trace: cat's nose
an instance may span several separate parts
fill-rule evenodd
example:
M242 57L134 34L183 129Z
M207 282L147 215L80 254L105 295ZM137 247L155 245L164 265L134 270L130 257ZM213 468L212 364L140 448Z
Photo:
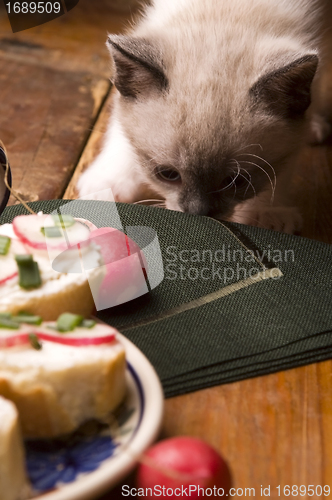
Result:
M195 215L207 215L209 211L209 207L208 203L203 200L191 200L185 204L184 209L185 212Z

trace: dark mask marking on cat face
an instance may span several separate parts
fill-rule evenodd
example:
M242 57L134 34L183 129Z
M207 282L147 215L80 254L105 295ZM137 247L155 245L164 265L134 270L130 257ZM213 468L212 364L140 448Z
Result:
M266 174L258 166L258 170L254 165L265 164L256 159L257 164L253 165L252 158L248 156L249 160L249 165L245 160L241 160L241 167L233 168L234 164L226 162L221 163L219 171L215 169L210 169L206 167L201 171L201 175L195 175L192 171L187 177L180 189L178 201L179 207L185 212L193 214L208 215L213 216L217 214L228 216L237 204L249 199L258 194L267 187ZM250 182L254 178L254 191L252 190Z
M160 54L155 47L143 39L138 39L122 36L113 35L108 37L108 47L111 53L115 66L115 74L113 83L123 97L135 99L142 95L147 96L153 92L166 90L168 85L168 81L163 69L162 59Z

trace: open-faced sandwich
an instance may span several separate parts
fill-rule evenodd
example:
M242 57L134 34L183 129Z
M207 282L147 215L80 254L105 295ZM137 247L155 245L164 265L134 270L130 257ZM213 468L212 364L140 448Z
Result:
M89 316L94 308L94 301L91 291L91 284L97 290L104 277L101 254L97 245L89 239L90 230L88 226L68 215L40 215L26 215L15 217L12 224L5 224L0 227L0 312L8 312L15 314L24 311L41 316L46 320L55 320L61 313L69 310L73 313ZM52 260L63 255L60 265L61 272L55 271L52 267ZM81 259L83 254L90 263L90 269L86 271L81 269Z
M105 420L111 411L117 407L124 398L126 389L125 376L126 361L124 348L117 338L117 329L89 320L84 320L82 316L66 313L62 314L56 322L43 322L41 317L24 314L14 316L9 313L1 313L0 321L0 395L12 401L18 408L23 434L29 437L52 437L71 432L86 420L92 419Z

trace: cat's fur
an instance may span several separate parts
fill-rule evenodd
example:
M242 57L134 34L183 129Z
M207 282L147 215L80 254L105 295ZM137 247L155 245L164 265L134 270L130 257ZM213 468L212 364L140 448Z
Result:
M78 182L79 196L98 198L98 191L110 187L117 201L132 202L149 197L151 192L164 199L167 208L233 220L292 232L301 226L301 217L288 198L287 188L291 174L297 166L297 158L308 132L306 113L311 101L310 88L318 66L319 29L322 16L318 0L154 0L132 32L125 36L109 35L108 44L114 64L114 82L117 89L114 107L103 150ZM173 170L181 175L181 179L167 180Z

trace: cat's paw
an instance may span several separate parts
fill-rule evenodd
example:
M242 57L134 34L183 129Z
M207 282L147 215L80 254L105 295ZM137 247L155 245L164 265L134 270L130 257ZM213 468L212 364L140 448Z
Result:
M115 176L113 172L108 169L102 169L92 165L80 177L77 184L77 188L79 197L94 200L102 200L128 203L132 203L139 199L140 189L140 184L135 175L124 177L119 174Z
M98 200L115 201L114 196L114 190L112 187L112 182L98 171L90 167L80 177L77 184L78 197L88 199L94 200Z
M156 198L156 194L144 181L144 180L134 168L130 172L126 171L120 172L115 170L111 171L106 168L100 168L100 164L92 164L80 177L77 184L78 197L93 200L102 200L126 203L134 203L145 199Z
M290 234L298 233L301 229L303 224L302 216L301 215L296 207L270 207L263 209L257 213L257 226L266 228Z
M303 224L303 220L301 215L297 208L298 207L286 207L252 206L248 206L244 203L240 207L235 209L231 219L232 221L264 228L291 234L298 233L301 229Z

